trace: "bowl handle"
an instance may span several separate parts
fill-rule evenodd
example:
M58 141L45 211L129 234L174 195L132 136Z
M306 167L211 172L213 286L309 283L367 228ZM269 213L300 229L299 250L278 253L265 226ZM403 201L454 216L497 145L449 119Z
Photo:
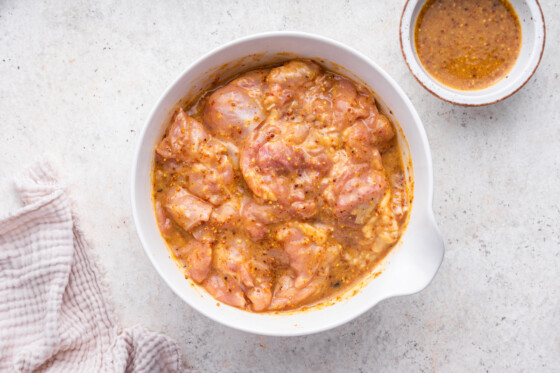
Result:
M402 290L409 294L419 292L428 286L435 276L443 260L445 248L442 236L438 228L432 211L428 211L424 216L416 220L417 224L414 228L415 233L412 238L412 254L407 257L407 261L408 281L403 286Z

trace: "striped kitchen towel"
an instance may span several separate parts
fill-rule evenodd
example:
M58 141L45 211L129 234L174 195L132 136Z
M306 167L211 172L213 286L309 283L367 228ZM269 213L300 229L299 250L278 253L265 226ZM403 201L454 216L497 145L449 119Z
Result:
M16 188L25 206L18 211L0 220L0 372L181 372L181 361L177 345L173 340L161 334L150 332L139 325L120 331L102 293L99 271L89 254L89 249L72 213L69 199L64 188L58 181L48 163L43 162L30 169L16 180Z

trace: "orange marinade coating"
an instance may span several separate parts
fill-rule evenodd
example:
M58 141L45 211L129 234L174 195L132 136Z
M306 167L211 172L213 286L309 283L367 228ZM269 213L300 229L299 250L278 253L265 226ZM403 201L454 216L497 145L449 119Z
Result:
M202 287L219 302L253 312L274 312L312 306L336 297L373 272L399 239L406 224L413 182L406 180L405 168L394 125L377 107L373 93L365 87L327 70L311 60L292 60L280 65L265 67L240 74L224 85L210 89L192 102L178 107L161 141L155 148L153 178L153 202L159 229L172 255L187 277Z
M420 61L429 74L445 85L460 90L476 90L486 88L496 83L508 74L517 60L521 47L522 36L520 23L515 11L507 0L428 0L421 10L415 26L415 44Z

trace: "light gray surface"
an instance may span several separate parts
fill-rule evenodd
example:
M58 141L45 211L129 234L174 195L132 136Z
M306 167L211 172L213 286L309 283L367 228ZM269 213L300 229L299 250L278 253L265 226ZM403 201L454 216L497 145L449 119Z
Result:
M403 61L398 40L399 16L405 1L326 2L322 1L283 2L237 1L226 7L217 1L163 2L80 1L52 3L0 0L0 191L0 212L18 207L10 182L14 172L49 153L62 164L84 230L103 265L116 312L123 327L138 323L166 333L179 341L187 371L234 371L465 372L554 372L560 367L560 96L557 92L560 52L558 43L560 8L557 1L542 1L548 38L543 60L534 77L520 92L504 102L482 108L464 108L445 103L430 95L414 80ZM294 338L257 337L220 326L193 311L167 288L144 255L131 220L129 178L134 147L146 116L164 89L194 59L227 41L253 33L273 30L299 30L317 33L348 44L372 58L400 84L415 105L426 128L432 149L435 175L434 210L447 246L445 261L432 284L418 295L387 300L350 324L316 335Z

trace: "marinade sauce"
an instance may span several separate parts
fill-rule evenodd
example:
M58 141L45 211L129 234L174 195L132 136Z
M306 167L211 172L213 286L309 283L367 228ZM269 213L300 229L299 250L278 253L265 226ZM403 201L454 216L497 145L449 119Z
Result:
M419 59L427 72L444 85L458 90L477 90L486 88L496 83L505 77L513 67L520 53L522 38L521 26L517 15L511 4L506 0L428 0L422 8L418 16L415 27L415 44Z

